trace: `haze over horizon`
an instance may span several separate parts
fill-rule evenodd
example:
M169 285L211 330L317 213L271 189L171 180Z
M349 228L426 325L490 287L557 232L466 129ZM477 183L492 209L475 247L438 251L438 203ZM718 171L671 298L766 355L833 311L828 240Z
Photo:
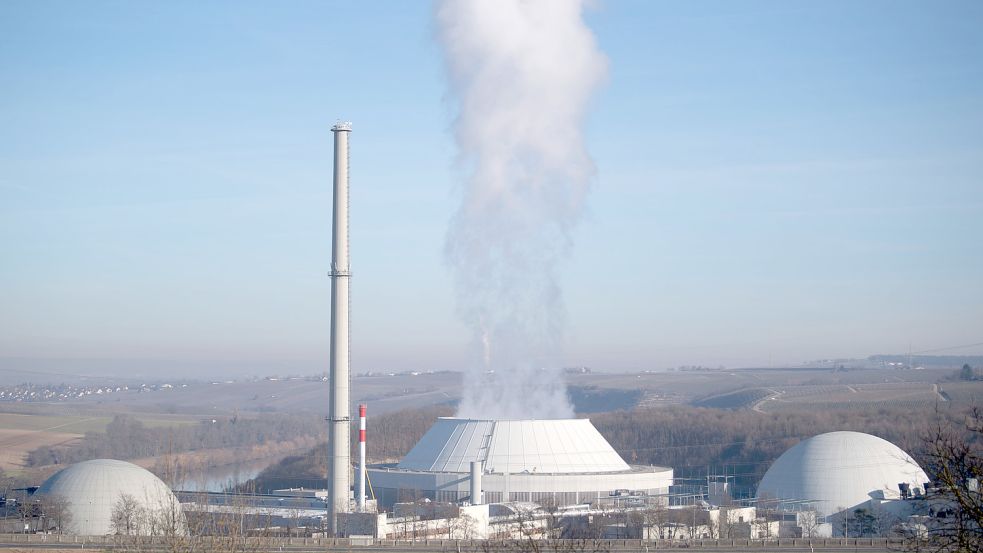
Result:
M311 373L327 369L331 204L331 123L351 119L352 370L461 369L472 332L456 318L454 286L442 254L447 226L456 208L452 122L429 3L393 4L382 10L341 3L300 2L278 9L260 2L155 5L37 2L0 4L0 209L0 368L74 373L96 364L114 374L130 374L134 365L187 370L189 374ZM658 369L680 365L762 366L978 344L945 354L983 354L983 217L983 6L976 2L832 2L810 5L765 2L701 3L602 2L585 17L609 63L607 78L591 104L584 136L597 170L568 260L560 265L568 327L562 364L604 370Z

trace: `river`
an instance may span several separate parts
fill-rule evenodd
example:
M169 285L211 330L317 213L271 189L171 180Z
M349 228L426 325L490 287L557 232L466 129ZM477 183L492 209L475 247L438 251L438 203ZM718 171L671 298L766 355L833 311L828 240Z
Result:
M276 457L265 459L246 461L212 467L194 477L185 479L175 488L184 491L205 491L214 492L223 491L228 487L243 483L259 474L262 470L281 459L283 457Z

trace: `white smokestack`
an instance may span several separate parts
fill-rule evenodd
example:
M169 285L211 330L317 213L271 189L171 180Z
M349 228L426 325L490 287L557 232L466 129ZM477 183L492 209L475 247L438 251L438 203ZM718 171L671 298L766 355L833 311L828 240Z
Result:
M483 504L482 495L482 481L483 463L480 461L472 461L470 464L471 477L470 478L470 500L472 505L479 505Z
M358 507L360 512L365 512L366 490L366 404L359 404L359 461L358 484Z
M570 247L570 232L579 217L594 170L583 140L582 127L588 100L605 75L606 63L582 17L584 2L576 0L439 0L436 9L437 30L458 111L454 127L461 165L466 175L460 191L461 202L447 235L447 254L457 285L459 314L472 329L475 355L472 370L467 374L459 416L490 418L561 418L573 416L559 369L563 324L562 296L557 278L560 264Z
M350 511L350 451L349 372L350 364L349 341L349 287L350 275L348 229L348 196L349 188L348 165L348 142L352 123L337 123L331 130L334 134L333 229L331 280L331 311L329 437L328 473L329 483L329 521L331 533L338 534L337 514Z

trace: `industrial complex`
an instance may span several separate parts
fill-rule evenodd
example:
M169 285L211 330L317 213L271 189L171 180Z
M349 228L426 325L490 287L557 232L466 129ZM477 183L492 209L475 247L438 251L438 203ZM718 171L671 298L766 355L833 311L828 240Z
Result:
M671 467L629 465L586 418L549 420L440 418L401 461L387 464L366 465L366 408L359 406L359 460L355 468L350 460L349 317L348 175L350 122L334 125L334 189L331 308L328 474L325 490L282 490L273 494L232 497L228 493L208 501L172 491L152 473L129 463L105 459L88 461L64 469L47 480L33 495L37 500L58 497L72 512L60 530L79 535L187 533L189 518L211 517L212 522L198 528L219 529L218 516L235 513L241 532L259 532L271 526L308 536L359 537L375 539L567 538L588 535L599 538L668 539L814 537L851 535L857 513L875 514L885 520L878 532L916 523L947 500L932 490L925 473L906 452L880 438L856 432L832 432L804 440L777 459L761 481L756 498L738 500L729 496L726 486L707 485L697 493L679 491ZM142 515L130 521L121 515L123 505ZM359 472L353 486L353 467Z

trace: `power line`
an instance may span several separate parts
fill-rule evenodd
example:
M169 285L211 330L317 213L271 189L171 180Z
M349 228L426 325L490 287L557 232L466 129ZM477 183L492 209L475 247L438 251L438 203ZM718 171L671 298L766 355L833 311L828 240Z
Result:
M946 347L912 352L909 354L914 355L940 352L959 349L964 349L974 347L983 346L983 342L977 342L977 343Z

